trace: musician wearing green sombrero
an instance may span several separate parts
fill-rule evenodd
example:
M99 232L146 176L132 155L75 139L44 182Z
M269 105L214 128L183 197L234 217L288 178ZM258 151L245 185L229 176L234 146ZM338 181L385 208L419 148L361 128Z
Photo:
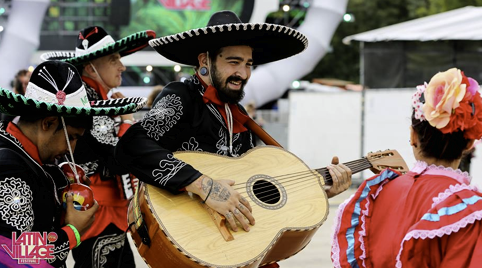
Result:
M73 256L76 263L74 267L96 267L97 264L102 263L102 267L134 267L133 255L126 236L127 224L126 220L128 201L133 194L136 182L134 177L122 166L117 164L114 159L114 149L118 140L135 121L132 113L116 117L106 116L94 118L93 127L79 142L79 148L75 156L78 162L86 171L91 181L91 187L100 205L93 227L83 235L84 243L73 251ZM127 69L122 62L122 58L141 50L148 45L148 41L155 37L155 33L149 30L136 33L116 41L100 26L92 26L79 31L75 52L49 52L41 56L43 60L50 60L54 59L66 61L76 66L81 73L90 101L99 100L110 100L115 101L125 96L120 92L112 92L122 84L122 73Z
M94 220L94 214L98 208L97 203L85 211L77 211L74 207L72 197L67 197L67 213L62 217L62 190L70 183L56 165L60 161L65 162L64 157L70 156L69 163L75 163L73 152L80 137L91 128L93 116L114 116L137 112L146 102L146 98L130 98L113 101L89 101L78 71L72 64L56 61L48 61L38 65L33 72L26 89L25 96L0 88L0 112L19 117L17 122L0 123L0 244L9 247L15 244L11 240L14 232L18 239L22 233L28 232L49 233L49 244L53 246L49 258L39 260L39 267L65 267L65 261L70 250L81 244L81 235L87 231ZM21 260L13 259L0 248L0 267L16 267Z

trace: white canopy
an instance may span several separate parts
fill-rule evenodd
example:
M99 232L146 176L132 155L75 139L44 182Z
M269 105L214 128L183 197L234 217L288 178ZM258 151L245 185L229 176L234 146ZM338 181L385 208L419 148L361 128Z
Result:
M482 40L482 7L469 6L417 19L357 34L345 37L342 42L349 45L352 40L366 42L393 41L425 41L448 40Z

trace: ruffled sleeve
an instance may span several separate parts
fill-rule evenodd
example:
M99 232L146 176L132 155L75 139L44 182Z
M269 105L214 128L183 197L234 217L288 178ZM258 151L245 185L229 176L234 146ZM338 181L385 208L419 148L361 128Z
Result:
M431 209L415 224L410 229L403 239L400 251L397 257L397 267L480 267L482 262L482 194L471 190L467 188L463 189L458 189L452 188L452 194L441 199L437 199Z

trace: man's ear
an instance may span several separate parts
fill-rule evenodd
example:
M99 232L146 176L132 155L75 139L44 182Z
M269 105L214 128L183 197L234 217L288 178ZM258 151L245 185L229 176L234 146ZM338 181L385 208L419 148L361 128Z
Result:
M59 123L59 120L57 116L48 116L50 117L46 117L41 120L41 129L44 131L49 131L53 129L56 130Z
M96 74L90 62L83 64L83 68L82 75L84 75L90 77L95 77Z
M198 63L200 67L207 66L207 53L200 53L198 56Z

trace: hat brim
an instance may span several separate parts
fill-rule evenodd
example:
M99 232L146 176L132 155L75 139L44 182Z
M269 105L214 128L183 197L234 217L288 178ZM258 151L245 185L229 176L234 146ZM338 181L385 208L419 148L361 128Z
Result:
M90 102L90 108L84 107L67 106L40 101L25 97L23 95L14 93L9 90L0 87L0 112L10 115L21 115L43 114L47 116L63 116L68 117L91 116L99 116L106 115L110 116L134 113L142 108L146 104L147 99L143 97L138 97L106 100Z
M287 58L301 52L307 48L308 40L303 34L294 29L282 25L263 23L237 23L233 24L228 24L216 25L187 31L173 35L154 39L149 41L149 45L155 49L160 54L172 61L187 65L198 66L198 55L206 51L227 46L247 45L253 48L253 60L255 65L263 64Z
M95 51L76 57L74 52L48 52L41 55L41 60L44 61L55 60L59 60L67 62L73 64L74 66L78 66L98 58L115 53L119 53L121 57L126 56L143 49L148 46L148 41L156 37L155 31L147 30L146 31L138 32L123 38L119 40L112 44L103 47Z

